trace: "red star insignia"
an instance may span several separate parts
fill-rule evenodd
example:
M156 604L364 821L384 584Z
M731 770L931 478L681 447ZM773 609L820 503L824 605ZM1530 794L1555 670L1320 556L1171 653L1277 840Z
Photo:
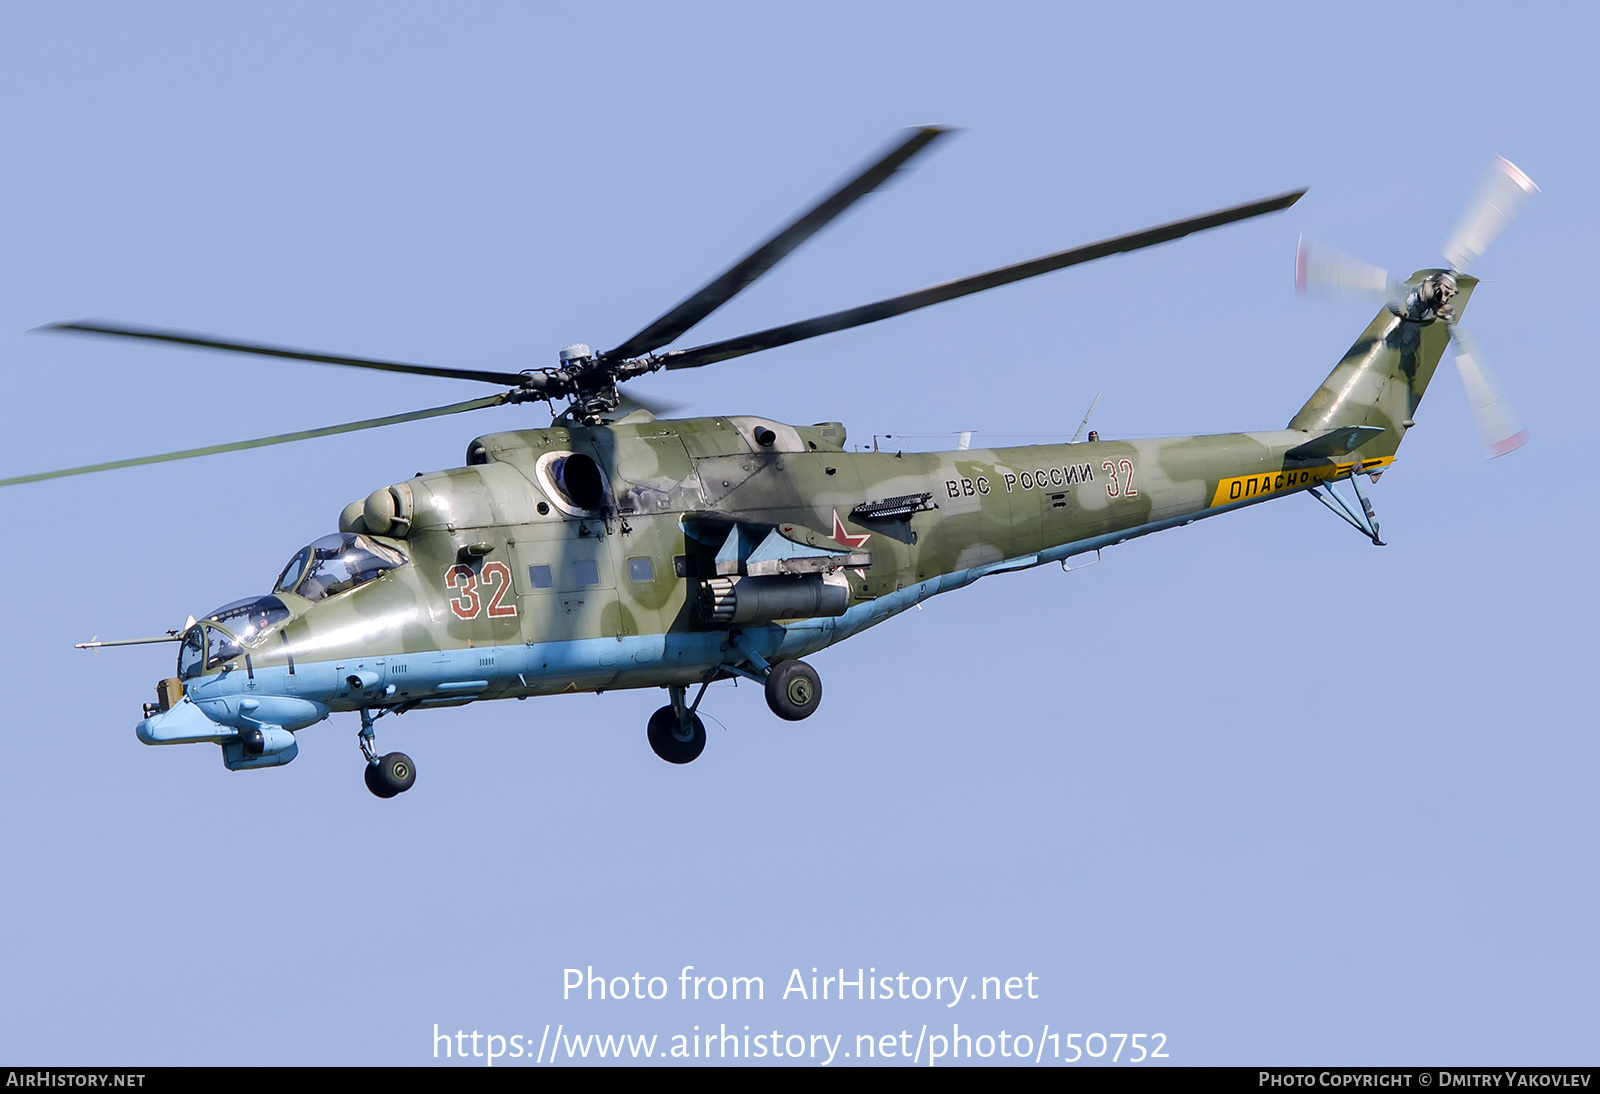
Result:
M870 538L871 533L864 533L854 537L846 531L835 509L833 513L833 530L832 537L834 541L853 548L859 547Z

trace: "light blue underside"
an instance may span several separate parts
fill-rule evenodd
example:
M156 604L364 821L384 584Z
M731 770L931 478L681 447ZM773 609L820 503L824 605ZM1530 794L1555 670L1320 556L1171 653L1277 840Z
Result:
M218 742L231 769L278 766L293 760L297 747L262 757L245 757L234 738L239 730L267 726L298 730L325 719L330 712L409 705L419 708L460 705L486 698L526 697L569 691L592 691L696 684L746 660L722 632L643 635L463 649L298 664L292 673L287 667L229 671L193 682L183 703L138 724L137 735L147 744ZM838 617L744 627L740 632L743 644L770 662L806 656L882 622L936 595L965 587L983 577L1048 564L1266 500L1259 498L1180 516L932 578L857 605Z

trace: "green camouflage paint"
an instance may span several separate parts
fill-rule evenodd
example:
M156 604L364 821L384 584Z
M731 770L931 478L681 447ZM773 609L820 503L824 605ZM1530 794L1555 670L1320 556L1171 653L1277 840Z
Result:
M413 563L316 605L280 593L295 614L276 639L251 652L257 667L309 660L359 659L365 665L442 650L716 631L695 613L699 584L713 574L715 543L691 534L696 528L784 527L790 540L870 554L870 565L843 569L852 604L864 604L920 582L1006 561L1027 565L1042 551L1204 516L1389 465L1439 362L1448 338L1443 322L1405 320L1386 307L1284 430L941 452L849 452L839 423L799 427L753 416L660 421L638 412L606 426L570 424L484 435L469 445L469 466L417 476L403 484L413 502L405 538L373 537L405 552ZM703 665L659 666L648 676L628 669L618 654L565 679L533 685L497 679L481 698L686 682L703 677ZM588 455L604 472L603 504L579 511L554 488L550 463L565 454ZM900 518L855 520L850 513L862 503L927 494L926 507ZM1350 426L1377 428L1350 451L1310 456L1293 451ZM1476 281L1462 276L1455 311L1462 311ZM841 625L822 645L860 629ZM361 519L346 519L344 530L366 531ZM393 702L407 698L400 675Z

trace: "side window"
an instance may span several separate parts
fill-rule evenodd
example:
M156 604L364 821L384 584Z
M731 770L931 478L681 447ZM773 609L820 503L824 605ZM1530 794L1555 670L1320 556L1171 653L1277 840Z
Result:
M200 673L203 661L204 647L204 637L202 628L196 627L191 629L185 637L180 652L178 666L179 679L191 679Z
M529 567L529 576L530 586L535 589L549 589L553 587L553 579L551 567L547 565L534 565Z
M634 583L650 583L654 581L654 577L652 560L648 558L630 558L628 562L630 578Z
M574 580L578 586L594 586L599 584L599 576L597 564L591 560L578 560L573 563Z

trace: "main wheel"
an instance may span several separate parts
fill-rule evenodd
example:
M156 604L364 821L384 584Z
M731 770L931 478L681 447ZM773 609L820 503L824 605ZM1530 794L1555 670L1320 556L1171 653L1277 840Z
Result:
M696 714L690 714L688 728L681 726L673 705L661 707L648 721L647 735L651 747L660 758L670 763L683 764L691 762L701 754L706 744L706 733L702 722Z
M403 753L395 752L382 756L377 765L368 764L365 777L368 788L376 795L383 798L389 798L410 789L415 781L415 769L410 757Z
M820 704L822 693L820 677L814 669L803 661L793 660L775 665L767 678L765 686L766 699L772 711L780 717L792 721L802 720L814 713Z

